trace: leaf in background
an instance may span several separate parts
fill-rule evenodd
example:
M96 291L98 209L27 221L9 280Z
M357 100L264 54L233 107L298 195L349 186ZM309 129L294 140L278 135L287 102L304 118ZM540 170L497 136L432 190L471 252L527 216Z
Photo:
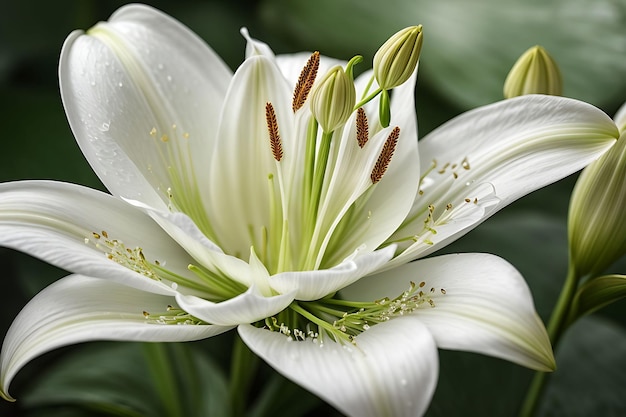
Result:
M187 417L230 416L226 381L223 374L209 359L186 344L101 343L85 346L57 363L48 371L37 377L28 391L19 398L25 408L41 416L46 415L48 409L63 407L93 411L106 415L165 417L179 415Z
M622 0L557 0L548 2L541 0L481 0L477 1L455 0L391 0L366 2L355 0L319 0L315 2L295 2L287 0L266 0L263 13L267 26L293 38L294 43L310 48L326 46L322 53L342 55L346 53L360 53L370 57L381 43L399 28L420 23L424 25L424 43L420 68L420 78L463 108L471 108L501 99L504 79L517 58L529 47L538 44L544 46L556 60L564 75L564 95L584 100L603 107L618 107L626 94L626 58L626 3Z
M626 400L623 395L626 385L626 330L608 321L595 317L585 317L575 324L564 336L557 354L557 362L558 368L549 382L544 402L539 409L538 417L559 416L577 417L598 416L626 416Z

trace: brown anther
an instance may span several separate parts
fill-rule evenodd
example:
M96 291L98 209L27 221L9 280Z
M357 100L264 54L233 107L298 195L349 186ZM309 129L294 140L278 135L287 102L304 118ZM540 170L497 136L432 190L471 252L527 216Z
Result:
M458 174L455 172L453 172L453 176L455 180L456 179L458 178Z
M465 157L462 162L462 166L465 170L469 170L470 169L470 165L468 161L467 157Z
M396 147L397 143L400 133L400 128L396 126L392 131L388 137L383 147L378 159L373 169L370 177L373 185L381 180L386 171L388 167Z
M107 232L103 230L102 232L101 230L101 235L105 237L106 238L108 238L108 236Z
M448 203L446 206L446 210L451 210L453 206L451 205L453 204Z
M294 113L303 106L313 85L319 68L320 56L319 51L315 51L309 59L301 72L294 91L292 105L292 109Z
M92 236L96 239L100 239L101 238L100 234L96 233L97 232L92 232Z
M473 202L475 203L473 204L477 204L478 203L478 199L476 197Z
M471 201L471 199L467 198L466 197L464 201L468 203L472 202Z
M441 293L445 295L446 294L446 290L442 288L441 289Z
M146 311L143 311L143 316L147 318L148 317L151 315Z
M356 126L356 132L357 142L360 148L363 148L369 139L369 130L367 118L364 109L361 107L357 109Z
M275 160L280 162L283 156L283 152L282 145L280 138L276 116L273 105L269 101L266 104L266 119L269 135L271 149Z
M422 288L424 287L426 283L422 281L421 283L420 281L419 287Z

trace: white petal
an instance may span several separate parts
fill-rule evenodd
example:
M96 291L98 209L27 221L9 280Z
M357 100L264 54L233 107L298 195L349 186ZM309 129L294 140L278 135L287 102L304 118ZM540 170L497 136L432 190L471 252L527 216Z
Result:
M403 317L375 326L356 337L356 346L343 346L333 342L325 342L323 347L312 341L288 341L287 337L279 333L253 327L249 325L239 326L239 334L250 349L266 361L280 373L324 399L346 415L355 417L408 416L422 416L428 406L436 385L438 374L438 363L436 347L427 329L414 317Z
M151 219L143 212L110 195L78 185L47 181L26 181L0 184L0 244L25 252L69 271L112 280L147 291L163 294L172 294L173 290L169 286L140 274L107 258L104 250L96 247L101 240L94 239L93 233L101 234L105 230L110 239L118 240L130 249L141 247L147 259L152 262L157 259L170 270L185 276L192 258Z
M244 293L231 299L218 303L214 303L195 296L186 296L179 294L176 298L179 306L192 315L209 323L224 326L253 323L274 315L287 308L293 300L293 294L287 294L270 297L266 297L260 293L256 286L252 286Z
M351 256L333 268L322 270L303 271L283 272L270 277L270 283L273 289L279 293L283 294L295 292L295 299L299 300L308 301L319 299L335 292L351 284L380 267L390 260L395 251L395 247L391 246L377 251L363 254L358 250Z
M448 204L456 208L468 200L474 201L480 188L487 184L495 189L495 196L498 200L474 226L518 198L564 177L584 167L604 152L613 144L618 133L614 124L606 114L589 104L562 97L530 95L507 100L470 111L448 122L425 137L419 144L422 172L430 171L423 180L412 210L404 224L389 241L395 241L420 233L430 205L434 206L433 217L436 224L441 215L454 216L446 213ZM417 252L413 259L422 253Z
M274 59L275 55L269 46L265 43L251 37L247 29L245 27L240 30L241 35L246 39L246 50L245 55L247 59L253 56L260 55L268 57L266 58Z
M414 93L416 73L407 82L394 90L391 106L391 123L389 127L400 126L400 136L391 162L381 181L377 183L362 208L353 216L351 225L342 242L343 247L349 247L356 244L364 244L368 247L377 247L397 229L406 217L412 207L419 183L420 167L418 152L417 123L415 114ZM367 113L368 119L373 116L370 126L378 123L377 109L373 112ZM338 256L345 256L340 250L330 259L336 261ZM379 132L386 139L386 130L381 130L378 126Z
M262 245L259 239L251 239L251 232L260 237L263 227L269 228L270 199L268 175L278 178L276 165L270 145L266 117L266 104L271 101L275 111L281 137L286 146L289 139L293 137L293 116L291 108L291 93L284 78L273 61L265 56L258 55L248 58L238 69L230 85L225 102L218 134L219 139L212 162L210 197L211 216L218 238L218 243L226 253L242 255L248 253L251 244L259 249ZM285 148L285 158L289 158L289 152Z
M226 276L237 282L250 286L253 282L251 279L252 272L249 264L238 258L226 254L203 234L188 216L182 213L165 213L145 208L149 214L167 233L173 239L194 259L202 266L211 272Z
M407 289L409 282L425 282L424 291L436 304L432 309L428 304L412 313L428 327L440 348L477 352L505 359L536 370L551 371L556 367L549 339L543 324L535 311L531 293L523 278L515 268L504 260L490 254L455 254L420 260L383 273L367 277L341 292L344 298L352 300L374 300L386 296L393 299Z
M215 137L220 110L231 74L228 68L204 42L187 28L167 15L144 5L129 5L118 10L108 22L101 22L86 35L75 31L65 42L61 55L59 73L63 101L72 130L84 154L102 181L113 194L139 200L155 207L161 207L168 187L177 187L167 170L170 164L179 170L184 182L203 181L208 175L207 163L200 163L210 159ZM194 166L190 162L191 155L198 159ZM178 186L177 194L196 190L182 190ZM153 191L156 187L161 187L160 194ZM166 143L160 140L165 137L170 138Z
M142 312L165 312L167 306L174 303L173 297L151 294L105 280L77 275L72 275L55 282L37 295L24 307L12 324L6 336L2 347L1 358L0 392L4 398L11 399L8 393L9 384L15 375L27 362L46 352L67 345L96 340L149 341L156 342L189 341L211 337L229 329L230 327L207 325L165 325L148 323Z

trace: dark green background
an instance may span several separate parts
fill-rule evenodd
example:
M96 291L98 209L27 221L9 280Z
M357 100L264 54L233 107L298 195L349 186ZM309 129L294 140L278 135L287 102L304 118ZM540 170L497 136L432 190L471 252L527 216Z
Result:
M417 90L418 121L422 135L464 110L501 99L501 85L510 66L525 49L537 43L544 45L561 65L565 83L565 95L590 101L612 115L626 97L626 0L503 1L499 0L402 0L372 1L340 0L294 1L289 0L173 1L148 2L184 22L205 39L234 68L241 62L245 45L238 28L247 25L252 35L269 43L278 54L309 49L346 59L358 53L369 59L386 37L405 25L423 23L425 40ZM232 334L210 340L186 345L149 346L120 343L94 343L58 350L34 361L18 374L11 389L18 403L0 402L0 416L165 415L226 415L228 410L224 394ZM75 28L88 28L126 2L116 1L4 1L0 9L0 181L27 179L55 179L103 188L76 147L64 115L57 86L57 59L63 40ZM495 253L511 261L529 281L541 317L547 320L567 269L566 212L574 176L538 192L509 207L445 251L481 251ZM558 367L540 414L547 416L626 415L626 354L626 322L623 301L581 321L568 332L557 355ZM441 352L441 376L428 416L514 416L532 372L502 361L466 353ZM38 290L66 273L18 253L0 248L0 332L2 336L19 310ZM253 387L251 416L336 415L333 409L262 365ZM609 272L626 273L626 263L622 258ZM171 386L163 386L162 380L171 380Z

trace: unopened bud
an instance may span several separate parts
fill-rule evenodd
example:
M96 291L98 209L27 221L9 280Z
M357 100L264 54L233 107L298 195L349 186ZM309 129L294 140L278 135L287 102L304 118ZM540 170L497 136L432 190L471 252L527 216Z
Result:
M620 137L614 146L599 159L584 169L577 182L570 201L568 229L571 261L579 276L599 274L615 261L626 253L626 130L620 129Z
M346 123L353 111L356 100L356 93L353 81L350 78L345 72L341 66L337 66L330 69L326 75L315 86L311 94L311 111L313 115L322 128L324 132L330 133Z
M373 68L375 77L380 87L384 90L388 90L396 87L407 81L413 73L417 65L422 47L422 25L406 28L396 33L381 46L375 55L373 61Z
M562 95L562 79L560 71L554 59L549 55L545 49L540 46L534 46L529 49L519 58L510 71L504 83L503 93L505 98L510 98L523 95L532 94Z

